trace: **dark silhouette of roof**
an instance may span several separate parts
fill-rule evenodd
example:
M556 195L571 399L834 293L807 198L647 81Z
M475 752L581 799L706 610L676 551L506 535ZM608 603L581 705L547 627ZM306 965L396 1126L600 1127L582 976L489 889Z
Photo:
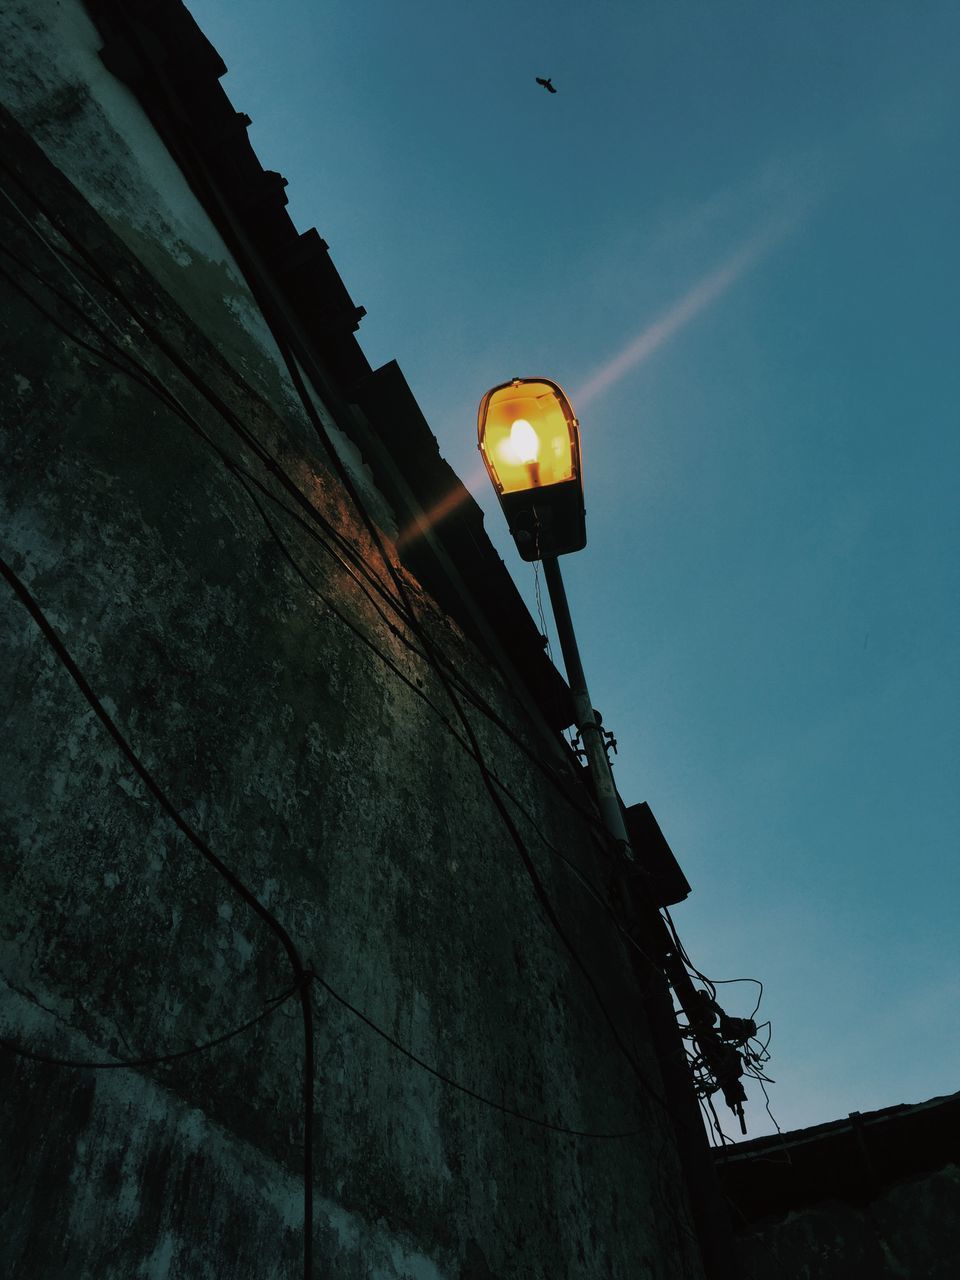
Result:
M721 1184L742 1222L752 1222L831 1199L857 1204L867 1203L890 1184L935 1171L956 1160L960 1147L960 1093L912 1105L901 1105L862 1114L856 1111L841 1120L717 1148L714 1155Z

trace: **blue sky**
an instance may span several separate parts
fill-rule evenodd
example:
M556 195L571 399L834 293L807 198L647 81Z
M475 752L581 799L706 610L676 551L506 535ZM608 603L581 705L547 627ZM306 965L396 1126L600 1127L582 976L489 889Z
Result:
M187 0L230 69L224 88L253 119L251 139L264 165L284 172L295 223L319 228L355 301L368 309L358 336L372 364L398 359L448 458L487 511L487 529L532 606L533 573L514 551L476 455L476 406L485 389L512 376L547 375L565 386L582 421L589 547L562 562L594 700L620 741L616 779L626 801L648 800L695 890L674 916L694 961L714 978L754 974L767 984L761 1015L773 1019L772 1108L784 1129L960 1089L960 858L960 503L960 170L957 165L959 6L951 2L499 3L478 5L360 0ZM771 1130L755 1085L748 1110L751 1135ZM728 1013L750 1013L751 987L726 987ZM535 75L553 77L555 97L536 86Z

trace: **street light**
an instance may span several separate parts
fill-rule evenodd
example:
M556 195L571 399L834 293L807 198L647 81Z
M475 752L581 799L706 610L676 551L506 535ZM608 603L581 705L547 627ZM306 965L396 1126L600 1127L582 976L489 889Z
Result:
M579 424L568 399L557 383L545 378L515 378L490 390L482 398L478 414L478 446L521 556L526 561L542 561L579 729L603 820L616 845L629 860L633 857L598 718L590 699L557 557L583 548L586 543Z
M557 384L546 378L514 379L489 390L481 400L478 417L478 445L522 559L542 562L552 605L578 728L588 760L601 817L621 857L630 863L635 861L599 723L588 691L557 558L586 545L579 425L569 401ZM744 1133L742 1062L735 1048L722 1042L698 994L658 912L647 905L648 928L655 931L672 985L731 1109L738 1115ZM631 899L622 862L615 871L626 909Z
M579 430L570 402L556 383L544 378L516 379L488 390L479 407L478 445L522 558L527 561L543 560L582 549L586 542Z

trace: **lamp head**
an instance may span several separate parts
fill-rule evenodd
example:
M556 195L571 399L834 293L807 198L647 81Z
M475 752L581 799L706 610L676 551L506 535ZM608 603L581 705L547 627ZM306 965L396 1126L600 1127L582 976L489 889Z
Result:
M489 390L481 401L478 417L478 445L522 558L531 561L580 550L586 543L582 485L579 426L569 401L557 383L545 378L518 378Z

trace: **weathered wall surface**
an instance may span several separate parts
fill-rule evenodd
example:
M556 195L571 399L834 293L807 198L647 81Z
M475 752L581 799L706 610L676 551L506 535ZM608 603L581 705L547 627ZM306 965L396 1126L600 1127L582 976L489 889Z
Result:
M430 1064L482 1094L548 1122L593 1131L640 1130L633 1139L571 1139L499 1113L437 1081L316 986L317 1275L395 1280L700 1276L666 1115L620 1054L590 990L548 921L471 757L453 731L451 702L404 615L345 569L329 529L318 539L277 504L292 501L256 451L265 447L388 592L394 592L367 532L294 399L227 258L211 273L213 233L196 208L168 234L158 226L176 180L124 142L105 110L80 5L5 5L0 47L29 52L4 79L7 104L76 187L70 186L2 120L1 216L0 553L28 587L95 691L178 810L292 935L308 963L371 1020ZM0 777L0 1032L15 1044L51 1056L104 1059L164 1054L219 1035L256 1014L292 980L278 940L190 846L124 761L22 604L0 581L0 671L4 767ZM295 999L228 1044L165 1066L95 1072L46 1065L3 1052L0 1273L28 1280L295 1277L301 1254L302 1031ZM649 1083L659 1088L628 965L606 917L550 846L597 880L603 873L571 779L555 784L531 762L542 742L499 675L410 579L420 621L474 700L463 703L558 913ZM122 304L82 258L82 246L131 303ZM365 481L364 496L389 534L392 517ZM153 373L207 436L194 430L143 370ZM479 698L511 725L520 746L481 712ZM126 101L126 130L147 130Z
M789 1213L784 1218L755 1227L738 1241L743 1276L759 1279L776 1274L787 1280L954 1280L960 1254L960 1168L952 1164L934 1174L897 1184L864 1207L833 1201Z
M80 0L2 0L0 7L0 99L109 226L254 389L283 411L292 430L307 430L279 350L232 255L131 92L104 67L98 53L104 43ZM321 402L325 425L384 527L391 528L391 515L358 464L355 452Z

